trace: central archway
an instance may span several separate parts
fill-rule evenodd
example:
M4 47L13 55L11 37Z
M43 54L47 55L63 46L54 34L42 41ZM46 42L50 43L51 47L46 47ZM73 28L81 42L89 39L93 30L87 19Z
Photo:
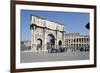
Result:
M47 39L47 49L55 48L55 38L53 34L48 34Z

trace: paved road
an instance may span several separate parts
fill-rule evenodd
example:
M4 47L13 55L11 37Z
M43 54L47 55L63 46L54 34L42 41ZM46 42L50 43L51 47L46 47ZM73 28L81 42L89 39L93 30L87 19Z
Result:
M38 62L44 62L47 61L45 62L50 61L67 61L72 60L70 61L75 60L85 60L89 59L89 52L82 52L76 51L74 52L70 51L66 51L68 52L60 53L50 53L52 54L48 53L40 53L26 52L21 52L21 63L25 63Z

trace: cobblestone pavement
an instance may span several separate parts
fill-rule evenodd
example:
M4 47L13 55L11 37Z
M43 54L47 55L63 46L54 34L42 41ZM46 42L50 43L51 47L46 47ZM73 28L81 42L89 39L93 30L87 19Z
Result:
M61 53L40 53L26 52L21 52L21 63L26 63L37 62L41 62L54 61L66 61L79 60L85 60L89 59L89 52L86 52L74 51L73 52L69 50L69 51Z

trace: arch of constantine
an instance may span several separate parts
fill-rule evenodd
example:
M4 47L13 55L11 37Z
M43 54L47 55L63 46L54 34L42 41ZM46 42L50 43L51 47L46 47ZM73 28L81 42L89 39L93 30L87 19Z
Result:
M35 52L39 52L40 51L45 52L49 50L47 49L53 48L57 49L61 46L64 46L64 25L57 22L56 22L43 18L33 15L31 17L31 22L30 26L31 32L31 51Z

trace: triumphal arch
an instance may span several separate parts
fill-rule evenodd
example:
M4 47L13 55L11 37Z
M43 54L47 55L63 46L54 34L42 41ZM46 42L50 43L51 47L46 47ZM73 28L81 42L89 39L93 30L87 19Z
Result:
M60 47L64 45L64 25L57 22L53 21L43 18L42 18L38 16L32 15L31 18L31 22L30 26L31 32L31 50L34 52L46 52L49 50L47 49L53 48L58 49Z

